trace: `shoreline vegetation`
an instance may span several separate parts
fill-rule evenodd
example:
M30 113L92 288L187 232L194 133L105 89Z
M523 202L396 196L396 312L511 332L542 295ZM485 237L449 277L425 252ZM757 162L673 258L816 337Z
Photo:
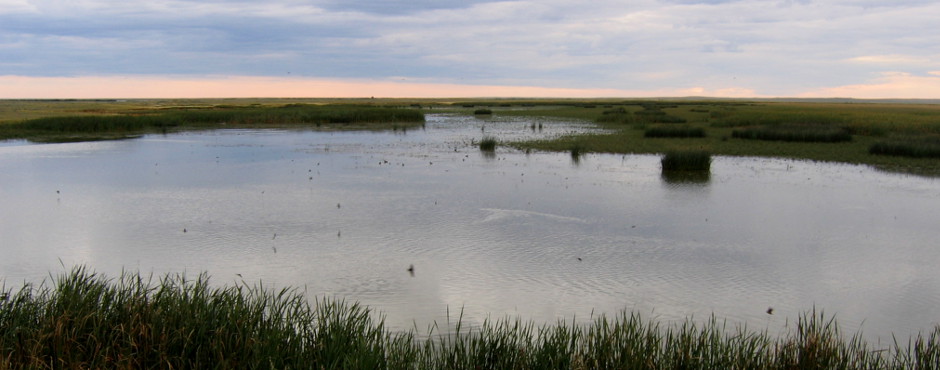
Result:
M543 140L499 143L516 149L566 152L577 146L579 153L660 154L672 151L703 151L713 155L773 157L868 165L887 171L940 177L940 105L933 101L874 101L843 99L797 100L767 99L740 100L732 99L488 99L259 99L105 100L0 100L0 140L23 139L40 142L80 141L131 138L142 134L225 128L296 128L330 130L396 130L422 126L425 112L453 112L470 115L485 111L489 121L511 116L546 117L584 120L597 124L605 132L567 135Z
M0 139L24 139L35 142L66 142L125 139L138 137L144 134L177 132L196 130L240 128L298 128L324 130L405 130L423 125L425 121L423 112L412 109L347 104L339 105L322 105L293 103L289 104L264 106L259 104L235 105L222 104L201 106L196 105L105 110L101 109L83 109L77 114L44 116L0 124Z
M177 368L235 368L504 369L884 369L940 369L940 326L910 338L895 338L891 344L870 344L857 335L842 334L835 319L814 310L803 314L780 336L729 324L717 318L666 325L627 311L615 315L594 317L580 322L563 320L540 326L517 319L488 320L478 327L467 328L460 318L444 324L455 330L445 333L430 327L426 339L416 337L416 330L395 333L385 328L382 316L359 304L324 297L311 302L295 289L272 290L242 282L233 286L215 287L205 272L194 279L182 275L146 276L128 271L113 279L79 266L44 283L0 291L0 368L139 368L155 366Z

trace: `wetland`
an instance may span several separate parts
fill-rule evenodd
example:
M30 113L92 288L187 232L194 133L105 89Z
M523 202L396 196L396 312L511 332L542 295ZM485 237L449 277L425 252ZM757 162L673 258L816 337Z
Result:
M474 107L425 109L422 123L382 130L317 130L298 126L210 128L135 133L136 139L39 144L17 139L0 143L0 230L4 254L0 270L6 288L25 282L37 283L68 267L84 265L114 277L122 272L208 274L216 286L262 283L269 288L299 287L307 298L325 297L357 302L383 314L385 327L396 332L414 330L420 335L436 323L446 332L457 313L466 327L479 328L488 320L511 317L543 324L635 312L667 324L714 317L774 336L791 331L801 314L816 309L837 317L842 330L883 345L933 330L940 315L939 249L940 179L912 173L930 172L932 158L913 159L917 170L897 173L878 168L900 168L887 162L873 165L800 159L734 155L726 152L732 143L753 141L732 136L733 124L708 126L705 137L643 138L648 122L594 122L584 117L617 108L554 105L542 111L495 106L488 115L473 115ZM710 174L692 179L663 175L660 155L645 145L657 139L660 146L711 151ZM863 135L858 128L852 141L824 142L761 141L757 147L856 145L867 156L867 144L893 134ZM616 151L603 145L617 135L625 135ZM481 151L483 138L495 138L499 145ZM918 128L929 137L933 128Z

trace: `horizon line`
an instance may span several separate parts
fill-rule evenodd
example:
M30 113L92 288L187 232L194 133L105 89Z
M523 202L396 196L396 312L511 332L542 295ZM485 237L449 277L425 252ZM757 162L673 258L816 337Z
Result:
M48 77L0 75L0 99L8 100L101 99L367 99L375 97L383 99L635 99L689 99L820 100L940 100L940 77L899 76L869 84L822 88L804 92L781 94L761 94L751 89L740 87L707 88L697 86L650 89L568 88L531 86L464 84L410 80L402 78L391 80L357 79L294 78L254 76L153 76L146 75L110 76Z

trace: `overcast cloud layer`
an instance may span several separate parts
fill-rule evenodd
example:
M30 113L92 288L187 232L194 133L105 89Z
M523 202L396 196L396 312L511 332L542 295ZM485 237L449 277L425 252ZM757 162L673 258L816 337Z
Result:
M224 76L371 81L458 85L523 86L559 89L602 89L637 93L730 96L832 96L940 98L940 0L832 0L763 0L751 1L697 0L576 1L332 0L304 1L70 0L0 0L0 76L42 78L132 76L188 79Z

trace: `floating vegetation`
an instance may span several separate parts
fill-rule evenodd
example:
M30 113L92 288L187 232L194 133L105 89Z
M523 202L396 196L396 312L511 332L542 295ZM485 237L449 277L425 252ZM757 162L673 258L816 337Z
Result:
M663 172L674 171L710 171L711 155L708 151L684 150L686 151L670 151L665 153L661 161L662 169Z
M238 368L509 369L937 369L940 365L940 326L906 340L896 339L890 344L869 345L857 335L845 337L835 320L813 310L798 317L785 333L778 337L734 326L713 316L702 323L691 320L668 325L625 311L611 316L601 315L586 322L564 321L540 326L517 319L486 320L481 326L469 327L458 316L452 332L433 333L437 325L432 326L425 339L418 339L415 332L389 332L381 318L362 305L324 298L311 303L295 289L265 290L261 285L212 288L205 273L191 280L180 274L156 278L126 272L114 280L80 267L54 279L52 286L26 286L0 293L0 368Z
M490 115L492 114L492 110L483 108L484 109L477 109L474 111L474 115Z
M645 130L644 137L651 138L701 138L706 136L704 128L699 127L677 126L655 126Z
M771 125L732 130L732 137L736 138L747 139L773 141L804 142L818 142L827 143L846 142L852 140L852 135L845 129L841 127L825 124L782 124L778 125Z
M497 145L497 141L495 137L489 136L484 136L480 142L479 147L481 151L491 152L495 151Z

